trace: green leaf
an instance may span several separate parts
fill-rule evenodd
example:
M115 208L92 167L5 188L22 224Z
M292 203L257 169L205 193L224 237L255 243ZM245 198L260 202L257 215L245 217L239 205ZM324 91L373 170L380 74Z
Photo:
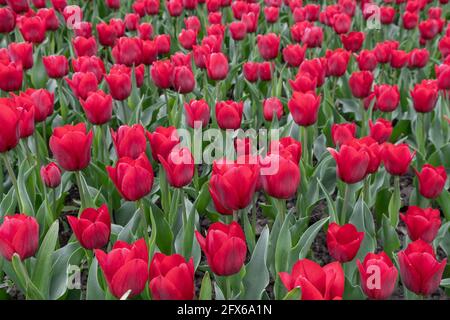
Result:
M56 243L57 245L59 226L59 221L55 221L48 230L46 235L41 245L37 255L36 262L32 278L37 287L45 297L49 297L50 278L50 274L52 259L52 255L55 249Z
M379 238L381 241L384 250L389 256L392 259L394 251L395 251L400 248L401 244L397 233L395 229L391 224L388 218L384 215L382 217L382 225L378 233Z
M299 259L307 258L306 257L314 240L319 232L328 221L330 217L326 217L316 222L312 225L304 232L299 241L297 245L301 248L298 258Z
M440 283L440 286L447 287L445 288L450 288L450 278L445 278L447 279L442 279Z
M27 299L36 300L45 300L45 298L36 286L32 282L24 265L17 254L14 254L12 258L12 265L15 272L22 287L25 288L25 294Z
M211 300L212 298L212 286L210 277L208 271L207 272L206 271L202 280L200 292L199 296L199 300Z
M250 300L256 300L260 299L262 294L267 286L269 282L269 273L267 267L267 257L269 238L269 230L268 226L265 226L257 242L251 258L249 262L245 267L246 273L243 279L244 290L245 290L244 294L243 299Z
M98 274L98 262L96 258L94 258L89 269L87 285L87 294L86 299L89 300L105 300L105 293L101 287L99 283Z
M331 222L336 222L339 220L338 219L334 202L331 198L329 193L325 188L319 179L318 177L317 180L317 181L326 199L329 213Z
M283 300L301 300L301 289L300 287L296 287L290 291L284 296Z

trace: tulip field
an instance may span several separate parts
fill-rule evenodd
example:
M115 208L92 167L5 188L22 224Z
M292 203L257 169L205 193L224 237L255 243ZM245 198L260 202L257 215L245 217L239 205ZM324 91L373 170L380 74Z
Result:
M449 191L450 153L450 0L0 0L0 300L447 300L450 296L450 195Z

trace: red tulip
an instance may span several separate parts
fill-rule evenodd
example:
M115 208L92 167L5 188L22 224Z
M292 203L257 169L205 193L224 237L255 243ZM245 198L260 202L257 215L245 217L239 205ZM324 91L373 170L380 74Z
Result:
M180 188L187 185L191 182L194 175L195 168L193 156L192 155L188 148L174 148L169 154L166 159L159 155L158 156L159 161L164 168L166 175L168 181L170 185L176 188Z
M241 125L243 112L243 102L237 102L230 100L226 101L220 101L216 103L216 117L218 125L221 129L239 129Z
M170 0L166 2L167 11L171 17L177 17L181 15L183 11L183 5L181 0Z
M134 201L139 200L149 194L152 188L154 177L153 170L149 161L143 152L136 160L128 157L124 157L120 158L115 167L107 166L106 169L110 178L123 198L128 201Z
M46 28L45 21L38 16L30 17L25 16L21 16L18 21L18 26L21 33L25 41L30 42L37 44L41 43L45 40L45 36Z
M381 252L380 254L368 253L365 257L363 262L361 263L359 259L356 262L359 270L361 286L366 296L372 299L382 300L387 299L393 294L397 280L398 272L390 259L385 252Z
M315 124L317 120L320 105L321 97L312 92L305 93L299 92L294 92L291 98L288 103L288 107L290 111L295 122L300 126L309 126Z
M449 90L450 88L450 65L445 64L441 64L441 65L435 67L436 76L437 80L438 88L442 90Z
M45 166L42 166L40 170L40 174L43 182L49 188L55 188L59 186L61 182L61 171L57 164L53 162L52 162Z
M408 67L411 68L421 68L425 67L429 60L429 52L426 48L422 49L420 49L414 48L409 54Z
M389 139L391 135L393 130L392 123L389 121L382 118L378 118L374 124L370 119L369 122L370 132L370 136L380 144L385 142Z
M79 218L72 216L67 216L68 221L77 239L84 248L92 250L93 249L99 249L105 246L109 241L111 230L111 223L110 216L107 205L104 204L97 209L91 208L84 209Z
M185 26L187 29L191 29L197 32L200 31L201 28L201 24L200 19L196 16L189 16L184 19Z
M290 44L284 48L282 52L283 56L283 60L291 66L296 67L300 66L304 59L306 50L307 48L306 46L302 46L298 44Z
M91 156L91 147L93 135L92 131L86 132L86 127L84 123L80 123L76 125L67 125L55 128L49 142L50 148L59 166L68 171L76 171L84 169L89 165Z
M165 89L169 88L171 85L171 79L173 71L173 66L169 60L159 60L154 62L153 63L150 70L151 77L154 82L154 83L158 88Z
M323 85L325 81L326 71L326 59L324 58L314 58L316 59L308 60L304 60L302 63L299 68L298 74L309 74L310 79L315 79L317 87L319 87Z
M8 7L4 7L0 8L0 33L8 33L14 30L16 23L16 16L13 10L12 10Z
M131 77L130 70L124 66L120 65L115 65L110 71L110 75L105 75L105 79L108 85L110 93L113 99L120 101L126 100L131 94L132 90L132 81Z
M158 55L162 55L166 54L170 52L171 41L170 40L170 35L166 34L161 34L163 35L159 35L154 38L156 45L158 49Z
M385 25L392 24L395 17L396 12L395 8L388 6L381 6L380 9L380 22Z
M384 84L382 85L377 85L374 87L374 91L376 98L376 103L375 108L381 111L386 112L390 112L394 111L397 107L400 101L400 95L399 90L397 85L390 85Z
M37 251L39 243L39 226L35 218L24 214L16 214L11 216L5 216L3 222L0 226L0 252L4 259L11 261L14 254L18 254L19 258L23 260L33 256Z
M176 146L180 143L180 139L177 133L177 129L173 126L167 127L158 126L153 133L146 132L146 134L151 146L152 156L155 161L159 161L159 155L164 158L166 158L175 146Z
M404 143L396 145L389 143L385 143L382 148L381 153L382 160L387 171L392 175L404 175L408 170L411 161L415 154L415 152L411 153L408 145Z
M296 76L295 80L293 80L289 79L289 81L291 88L295 91L306 93L311 91L315 91L317 86L317 79L311 77L309 73L305 72L306 73L298 73Z
M263 115L266 121L272 121L273 119L274 114L275 114L278 120L282 118L283 112L283 106L281 102L278 98L274 97L266 98L263 102Z
M191 29L182 29L181 33L178 36L179 43L180 43L183 48L187 50L191 50L194 44L195 46L197 39L197 32Z
M367 71L362 71L360 72L355 72L350 76L349 83L352 93L353 96L357 98L365 98L370 95L373 79L373 75L371 72Z
M257 164L253 164L236 162L228 162L227 159L213 162L213 172L209 184L209 190L216 208L221 214L231 214L233 210L245 209L251 202L259 176L259 167Z
M237 222L233 221L228 225L218 222L211 224L207 232L206 239L197 231L195 232L198 243L205 254L210 268L216 275L223 276L227 276L235 274L239 272L243 265L246 257L247 249L245 235L242 229Z
M94 250L95 255L106 279L110 291L116 298L120 298L130 290L132 290L128 297L133 297L141 293L144 289L149 276L148 267L148 250L144 239L141 239L131 244L121 241L117 241L110 252L106 253L99 249Z
M172 83L174 90L178 92L179 93L184 94L192 92L194 89L196 84L195 77L191 69L185 66L178 66L173 69L173 76Z
M186 122L190 127L194 128L200 124L200 127L205 127L209 124L210 118L210 108L205 100L201 99L202 100L192 100L188 103L184 103L185 110Z
M413 102L413 106L416 112L424 113L431 112L435 108L438 98L438 89L436 81L425 80L420 83L415 85L413 89L410 92Z
M279 272L280 279L288 291L292 290L296 287L300 287L302 292L301 297L302 300L341 300L344 293L345 276L341 264L338 262L333 262L322 267L315 262L308 259L300 259L294 265L291 274L284 272Z
M339 152L329 147L328 150L334 158L336 162L337 174L341 180L348 184L352 184L360 181L364 179L367 173L367 171L370 162L370 158L368 153L362 145L356 144L351 145L345 144L340 147Z
M4 63L0 62L0 89L4 91L18 91L22 87L23 75L23 71L22 67L20 63L18 64L14 62Z
M423 209L419 207L415 206L409 206L405 214L400 214L402 221L406 224L409 237L413 242L420 239L426 242L431 243L435 239L441 225L440 211L437 209L429 208Z
M425 39L426 40L432 40L439 32L439 23L437 19L427 19L429 20L424 20L419 23L419 29L421 38Z
M348 142L355 137L357 128L355 123L344 123L340 124L333 124L331 128L331 134L333 142L336 146L338 146L344 144Z
M398 253L398 259L400 268L400 272L403 284L409 290L417 294L426 296L431 294L436 291L439 286L447 261L446 259L439 263L436 259L432 246L421 240L416 240L408 245L406 249Z
M81 56L87 56L89 57L97 54L97 46L96 39L93 37L86 38L81 36L76 36L72 41L73 46L76 54L76 56L80 57Z
M279 8L274 6L264 7L264 12L265 18L268 23L276 23L279 17Z
M178 254L174 254L167 256L161 253L155 253L150 265L149 285L153 300L193 300L195 292L194 283L194 262L192 257L187 263L184 257Z
M266 35L258 35L257 38L257 44L261 57L265 60L270 60L275 59L278 55L279 51L280 37L273 33L270 33Z
M339 34L347 33L350 30L352 22L351 17L344 13L339 13L341 14L336 14L333 18L334 22L333 23L333 28L336 33Z
M12 61L21 64L24 70L27 70L33 67L33 45L30 43L26 42L18 43L13 43L15 42L8 44L8 49L9 55Z
M43 57L43 60L42 60L46 70L48 77L56 79L61 78L65 76L69 73L69 66L67 58L65 56L57 55L53 55L51 56L47 56Z
M323 29L320 27L316 26L312 26L305 29L304 32L301 37L301 42L305 44L309 48L313 48L320 47L322 46L323 38Z
M51 0L51 3L55 10L62 12L63 10L67 5L67 0Z
M263 81L270 81L272 78L272 73L273 65L271 62L267 61L266 61L258 64L258 75L260 80Z
M327 76L331 76L340 77L345 74L348 64L350 57L350 53L340 48L333 51L327 50L326 55L326 60L327 64L326 66L327 72Z
M444 188L447 179L447 175L444 167L442 166L435 167L429 164L425 164L423 167L421 172L415 171L419 181L419 193L426 198L431 199L435 199L440 195Z
M0 153L6 152L14 148L18 144L20 137L20 128L19 124L20 118L20 112L16 108L14 104L8 100L0 99L0 123L2 124L0 127Z
M98 90L98 86L97 79L94 73L90 72L83 73L81 72L77 72L72 75L72 79L66 77L65 79L68 84L77 98L86 99L90 92L94 92Z
M416 12L411 12L407 11L403 14L402 18L403 24L403 28L408 29L406 30L414 29L418 24L419 18Z
M356 32L354 31L347 34L341 34L340 36L341 42L342 42L345 49L352 52L356 52L360 50L363 44L365 37L365 36L364 32Z
M364 237L364 232L358 232L356 228L353 224L349 223L341 226L333 222L329 226L327 233L327 247L330 254L334 259L342 263L347 262L353 260L357 253L360 247L362 241Z
M118 128L117 132L114 132L111 128L111 137L114 144L116 150L117 158L130 157L128 158L137 159L146 149L146 144L145 131L142 125L138 124L135 124L132 126L123 125Z
M393 43L388 41L383 41L385 42L380 42L375 46L374 50L373 50L376 56L379 63L389 63L391 58L391 54L393 49L397 49L398 45L398 43L394 46L393 47Z
M376 57L374 52L369 50L362 50L359 55L356 56L356 61L357 59L359 69L362 71L372 71L377 67L378 61Z
M98 39L100 43L104 46L108 47L112 47L114 44L118 36L116 29L113 25L102 22L96 25L96 29L98 34Z
M80 103L86 114L86 116L90 123L97 125L101 125L109 122L112 116L113 105L112 104L112 97L106 94L101 90L97 90L99 91L89 93L87 99L85 100L80 99Z
M103 76L106 72L104 64L102 59L98 57L94 56L86 57L88 56L81 56L77 58L72 60L72 66L74 70L74 72L91 72L95 74L97 79L97 82L100 83L103 78Z
M253 83L254 82L258 81L259 77L259 63L255 62L245 62L243 65L243 73L246 80Z
M92 23L84 21L75 25L73 30L76 37L81 36L87 38L91 37L92 35ZM55 21L55 28L60 25L58 25L57 26ZM57 20L58 24L59 24L59 20ZM57 19L56 14L55 17Z
M142 40L138 38L121 37L116 41L114 46L112 50L112 55L116 64L123 64L128 66L139 65L142 59Z
M282 155L285 158L290 159L296 164L298 164L301 158L302 152L302 146L300 142L291 137L284 137L279 140L272 141L269 150L269 154L274 153Z
M245 23L241 21L233 21L233 22L229 24L229 28L230 34L233 40L238 41L243 40L246 36L247 32Z
M120 0L107 0L105 1L108 8L113 9L119 9L120 7Z
M20 138L25 138L33 135L35 128L35 108L34 101L27 95L22 93L20 96L13 95L13 99L15 107L19 111L20 117L19 124Z
M392 68L402 69L408 62L409 57L409 53L408 53L403 50L393 50L391 51L391 55L390 64Z
M213 80L224 80L227 76L229 68L228 64L228 60L226 56L222 53L211 53L206 59L205 61L208 77Z
M124 20L125 26L128 31L133 31L137 30L139 24L140 16L137 14L131 13L127 13L125 16Z
M281 155L272 153L260 161L261 169L261 179L263 188L268 195L280 199L288 199L292 197L296 194L300 181L300 170L298 164L288 158L285 158ZM262 174L263 170L267 170L266 174Z

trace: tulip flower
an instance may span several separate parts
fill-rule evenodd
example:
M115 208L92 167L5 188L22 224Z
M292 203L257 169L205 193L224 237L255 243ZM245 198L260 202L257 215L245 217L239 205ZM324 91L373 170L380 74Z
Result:
M368 71L362 71L360 72L355 72L351 74L349 81L349 85L353 96L357 98L365 98L370 95L373 79L374 79L372 73Z
M61 171L57 164L53 162L52 162L45 166L42 166L40 170L40 174L43 182L49 188L55 188L59 186L61 182Z
M319 87L323 85L325 81L326 71L326 59L324 58L314 58L316 59L308 60L304 60L300 66L299 69L298 74L309 74L310 78L315 80L316 82L317 87Z
M385 84L381 85L377 85L374 87L374 91L376 98L376 108L384 112L390 112L394 111L397 107L400 101L400 95L399 90L397 85L392 86L390 85Z
M240 162L235 163L225 160L221 161L214 161L213 166L213 172L209 184L209 191L210 193L216 208L221 214L230 214L234 211L246 208L250 203L256 188L259 176L259 167L257 164L239 163Z
M216 117L218 125L221 129L239 129L241 125L243 112L243 102L237 102L230 100L225 101L220 101L216 103Z
M322 267L315 262L308 259L300 259L294 265L291 274L284 272L280 272L279 275L282 282L288 291L292 291L295 287L301 287L301 300L341 300L343 296L345 280L344 272L340 263L338 262L333 262Z
M182 47L187 50L191 50L194 44L195 45L197 41L197 33L195 30L189 29L182 29L181 33L178 35L178 39Z
M290 65L291 66L296 67L300 66L304 59L306 50L307 48L306 46L302 46L298 44L290 44L284 48L282 52L284 61Z
M117 132L114 132L111 128L111 137L115 147L118 158L128 157L133 159L137 159L141 154L145 152L147 142L145 136L145 131L142 125L136 124L132 126L123 125L118 128Z
M421 172L414 170L417 176L419 181L419 193L424 197L430 199L434 199L438 197L443 190L447 180L447 174L444 166L439 166L435 167L429 164L425 164L422 168Z
M170 88L171 84L171 79L173 72L174 67L173 66L169 60L159 60L154 62L153 63L150 70L150 72L151 76L154 83L158 88L165 89Z
M380 254L369 253L365 256L364 260L361 264L359 258L356 262L359 270L361 287L366 296L371 299L384 300L389 298L394 291L397 280L398 272L391 260L385 252L378 253Z
M30 42L36 44L42 43L45 39L45 35L46 29L45 21L38 16L33 16L29 17L25 16L21 16L18 21L19 30L21 34L25 41Z
M159 161L159 154L162 158L166 158L175 146L176 146L180 143L180 139L177 133L177 129L173 126L167 127L158 126L153 133L147 132L146 131L146 135L149 141L151 146L152 156L155 161Z
M35 127L35 108L33 100L29 96L25 95L18 96L14 95L13 100L16 108L19 112L19 126L20 138L26 138L34 134Z
M4 64L4 63L0 62L0 89L4 91L15 91L19 90L22 86L23 76L23 70L21 65L14 62Z
M59 166L68 171L76 171L84 169L89 165L91 156L91 147L93 135L92 131L86 132L86 127L84 123L80 123L76 125L63 125L65 126L55 128L49 142L50 148Z
M400 176L406 174L408 170L410 164L416 152L411 153L408 145L404 143L396 145L389 143L385 143L382 148L381 153L382 160L386 169L391 175L395 175Z
M124 20L125 26L128 31L133 31L137 30L139 23L140 17L138 14L132 13L127 13L125 16Z
M442 90L446 90L450 89L450 65L445 64L441 64L441 65L435 67L436 76L437 80L438 88Z
M289 83L292 89L295 91L306 93L310 91L315 91L317 86L317 79L313 78L309 73L305 72L306 73L298 73L295 79L296 80L293 80L289 79Z
M21 64L23 69L26 70L32 68L33 64L33 46L31 43L25 42L21 42L23 43L10 43L8 46L8 50L11 61Z
M382 118L378 118L373 124L372 120L370 120L369 121L370 132L370 136L380 144L385 142L389 139L391 135L393 130L391 122Z
M259 77L259 63L255 62L245 62L243 65L243 73L246 80L252 83L258 81Z
M280 37L273 33L270 33L266 35L258 35L257 38L257 44L259 52L261 56L264 60L270 60L275 59L278 55L279 51Z
M37 89L29 88L21 95L28 95L33 102L34 108L35 122L41 122L45 120L49 116L53 113L54 109L54 93L50 93L47 89Z
M72 41L73 46L77 57L83 56L87 56L89 57L97 54L97 45L96 40L94 37L90 37L76 36Z
M0 33L5 33L5 34L9 33L14 30L16 23L16 16L14 12L11 8L7 7L4 7L0 8Z
M142 40L138 38L121 37L116 41L114 46L112 50L112 55L116 64L123 64L128 66L139 65L142 60Z
M161 253L155 253L150 265L149 286L153 300L193 300L195 292L194 283L194 262L192 257L187 263L184 257L178 254L167 256Z
M294 92L291 98L288 103L288 107L290 111L295 122L300 126L304 126L306 127L315 124L317 120L320 105L321 97L312 92L305 93L299 92Z
M90 72L83 73L81 72L77 72L72 75L72 79L66 77L65 79L71 89L76 97L83 100L87 99L89 92L96 92L98 89L98 84L97 79L94 73Z
M341 226L333 222L329 226L327 233L327 247L330 254L334 259L342 263L352 261L356 255L360 247L362 241L364 237L364 232L358 232L356 228L353 224L349 223Z
M109 75L105 75L105 79L108 85L110 93L113 99L120 101L124 101L131 95L132 89L132 82L131 75L128 69L124 68L120 64L120 66L113 67L110 71ZM137 77L137 71L136 74Z
M365 148L360 145L353 145L343 144L340 149L339 152L332 148L328 148L328 150L336 161L337 174L341 180L348 184L356 183L364 179L367 173L370 161L369 155Z
M144 40L150 40L152 37L153 32L153 28L152 24L145 22L140 24L139 24L137 28L139 37L139 39Z
M101 125L109 122L112 116L112 108L113 110L112 101L112 97L106 94L101 90L97 90L99 91L89 93L87 99L85 100L80 99L80 103L86 114L86 116L90 123L97 125Z
M120 7L120 0L106 0L106 4L108 8L113 9L119 9Z
M415 206L409 206L405 214L400 214L401 220L406 224L409 238L413 241L420 239L426 242L431 243L435 239L441 225L440 211L437 209L429 208L423 209L419 207Z
M218 52L220 53L212 53L208 56L207 57L205 61L205 65L207 70L208 77L213 80L223 80L227 77L229 68L228 64L228 60L226 56L222 53Z
M348 64L350 57L350 53L340 48L333 51L327 50L326 55L326 60L327 64L326 66L327 72L327 76L331 76L340 77L344 75L347 69Z
M97 23L96 28L97 32L99 41L101 45L108 47L112 47L114 44L117 38L117 34L116 30L113 25L111 25L103 22L98 24Z
M120 298L131 290L128 297L131 298L141 293L144 289L149 276L148 265L148 250L144 239L139 239L131 245L123 241L117 241L110 252L106 253L99 249L94 250L95 255L106 279L110 291L116 298Z
M136 159L125 157L120 158L115 167L107 166L106 169L110 178L123 198L128 201L135 201L140 199L150 193L153 185L154 176L152 167L144 152Z
M192 155L188 148L174 148L165 159L160 155L158 155L158 159L165 171L167 179L170 185L176 188L180 188L187 185L191 182L194 175L195 167L194 160Z
M205 100L201 99L202 100L192 100L188 103L185 103L184 105L186 120L187 124L192 128L196 128L196 123L200 123L201 128L205 128L209 124L210 118L210 108Z
M333 142L336 146L338 146L346 143L353 139L355 137L357 128L355 123L345 123L341 124L333 124L331 128L331 134Z
M84 209L79 218L72 216L68 216L68 221L77 239L83 247L90 250L95 249L99 249L105 246L109 241L111 230L111 223L110 216L107 205L104 204L97 209L91 208Z
M162 55L166 54L170 52L170 47L171 45L170 38L171 40L170 35L164 34L160 35L159 35L154 38L158 51L158 55Z
M75 36L79 36L87 38L92 37L92 23L84 21L82 21L74 26L74 30ZM57 30L58 25L56 25L56 20L55 22L55 27ZM55 13L55 18L57 19L56 15ZM59 20L57 20L57 21L59 25Z
M398 253L398 258L400 269L400 273L402 281L405 287L416 294L426 296L431 294L436 291L439 286L447 261L445 258L441 263L437 261L434 251L431 245L421 240L417 240L408 244L406 249Z
M246 36L247 35L246 26L244 22L240 21L234 21L229 24L229 28L230 34L233 40L238 41L239 41L243 40Z
M435 108L438 98L438 89L436 81L425 80L420 83L415 85L414 88L410 92L413 102L413 106L416 111L422 113L431 112Z
M6 260L11 261L14 254L17 254L22 261L30 257L34 256L38 248L39 242L39 226L35 218L24 214L16 214L11 216L5 216L3 222L0 226L0 253Z
M358 52L361 48L363 44L365 38L365 34L362 32L357 32L353 31L347 34L341 34L340 36L341 42L342 42L345 49L346 50L353 52Z
M290 159L296 164L298 164L301 158L302 154L302 146L300 142L291 137L284 137L279 140L272 141L269 150L269 154L274 153L282 155L285 158Z
M196 84L195 77L191 69L185 66L178 66L173 69L172 80L172 85L175 91L179 93L184 94L192 92L194 89Z
M272 121L274 115L276 116L278 120L280 120L283 114L283 105L279 99L275 97L271 97L266 99L263 101L263 115L266 121Z
M47 56L43 57L43 63L45 67L48 76L55 79L62 78L68 74L69 72L69 66L68 61L66 57L61 55L53 55L51 56Z
M429 53L427 49L426 48L422 49L418 49L416 48L411 51L408 56L409 57L408 62L408 67L411 68L423 68L428 63L429 59Z
M402 68L408 63L409 55L410 54L402 50L392 50L391 53L390 66L393 68L401 69Z
M361 52L356 57L357 62L358 64L358 68L362 71L372 71L377 67L378 63L378 61L373 51L365 50L361 50Z
M20 113L10 101L0 99L0 123L2 124L0 127L0 153L6 152L14 148L18 144L20 137L20 128L19 124L20 118Z
M87 57L86 56L82 56L72 60L72 66L75 72L91 72L95 74L97 78L97 81L100 83L103 78L103 76L106 72L105 67L103 62L100 58L95 56Z
M298 165L299 164L290 159L277 154L272 153L260 161L261 170L268 168L272 172L267 172L267 174L261 174L262 185L265 191L268 195L278 199L288 199L292 197L296 194L300 181L300 170Z
M196 238L207 259L209 267L216 275L223 276L227 276L235 274L239 272L243 265L246 257L247 249L245 235L242 229L237 222L233 221L228 225L218 222L211 224L207 231L206 238L201 235L199 231L195 231Z
M418 24L419 18L416 12L411 12L407 11L403 14L402 18L403 26L404 29L409 30L414 29Z

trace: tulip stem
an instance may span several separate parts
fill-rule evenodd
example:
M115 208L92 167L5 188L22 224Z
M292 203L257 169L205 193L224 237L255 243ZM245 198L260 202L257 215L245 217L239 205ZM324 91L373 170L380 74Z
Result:
M19 206L20 212L23 212L23 207L20 198L18 185L16 177L14 172L11 166L10 162L8 158L7 153L2 153L2 157L9 176L12 182L13 186L15 190L16 196ZM32 213L28 213L26 214L30 214Z
M81 171L76 171L75 173L77 185L80 197L80 212L84 209L86 208L86 201L82 184L81 179Z
M345 184L345 187L343 205L341 211L341 225L344 225L346 222L347 217L347 213L346 211L348 206L349 198L349 188L348 184Z
M233 213L233 221L238 222L239 220L239 212L238 210L234 210Z
M148 227L148 220L145 212L145 208L143 199L141 199L137 201L137 205L140 210L142 214L142 218L141 222L143 227L143 232L144 238L147 244L149 244ZM153 230L152 231L153 233Z
M58 217L57 210L57 205L56 200L57 202L56 192L56 188L54 188L52 192L52 205L53 217L55 221Z
M299 140L303 141L304 159L305 164L309 164L309 154L308 137L308 131L307 133L308 127L300 127L299 125L300 134L302 135L302 139Z

